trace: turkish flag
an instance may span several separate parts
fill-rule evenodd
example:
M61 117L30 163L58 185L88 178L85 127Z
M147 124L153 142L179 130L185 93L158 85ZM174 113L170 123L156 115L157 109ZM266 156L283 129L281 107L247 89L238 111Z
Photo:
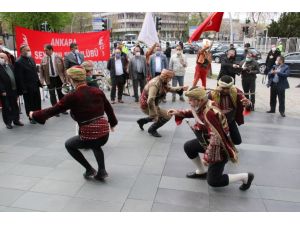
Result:
M214 31L219 32L224 12L214 12L204 20L204 21L194 32L191 36L189 40L189 42L198 41L202 33L206 31Z

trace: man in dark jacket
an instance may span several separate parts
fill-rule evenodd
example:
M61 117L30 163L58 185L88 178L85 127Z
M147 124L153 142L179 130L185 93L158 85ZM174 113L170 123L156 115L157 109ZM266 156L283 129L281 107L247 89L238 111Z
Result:
M116 95L116 87L118 87L118 102L121 103L125 103L122 99L123 92L124 86L126 82L127 76L127 62L126 58L122 57L121 58L121 53L120 49L117 48L113 57L112 56L108 62L107 67L107 68L110 72L111 81L112 85L111 92L111 103L114 104L116 103L115 99Z
M278 49L277 50L275 45L272 45L272 47L267 56L266 61L266 65L265 74L267 75L273 67L275 64L275 60L276 62L277 57L281 55L280 51Z
M13 121L14 125L20 126L24 125L21 121L20 123L19 108L17 102L18 95L20 92L19 87L19 83L15 76L13 66L7 63L9 59L5 53L0 53L0 97L3 107L2 112L3 120L7 128L8 129L12 129L12 123Z
M284 57L282 56L278 56L276 60L276 64L271 70L268 74L269 81L268 82L267 86L270 87L270 105L271 109L266 113L275 113L276 106L277 100L276 101L278 95L279 105L279 111L282 117L285 117L285 89L289 89L289 84L287 78L290 74L290 70L288 65L284 64Z
M17 79L20 79L20 87L22 91L25 105L25 109L28 117L30 111L40 110L41 108L41 99L40 92L39 88L42 87L39 78L37 71L36 65L32 57L31 58L31 53L30 49L28 45L23 45L20 49L21 54L20 58L16 61L15 66L15 72ZM31 124L37 123L33 120L29 118Z
M253 112L255 108L255 100L256 80L256 74L260 73L259 72L259 66L257 62L253 57L253 55L249 50L244 61L243 59L243 61L240 64L241 73L242 83L243 90L246 97L251 100L252 104L251 109Z
M166 54L168 64L169 66L171 55L171 50L170 43L168 42L166 42L166 48L164 52L165 56Z
M235 51L231 49L227 53L227 57L224 57L221 62L221 69L218 77L217 80L219 80L222 76L226 75L231 76L234 80L234 84L235 82L235 77L238 72L239 65L235 63Z
M133 88L134 92L135 102L139 102L139 99L138 88L140 85L140 92L141 94L143 90L146 83L146 77L147 73L146 68L146 57L141 55L140 49L137 45L134 49L134 57L131 58L129 62L128 70L129 72L129 76L132 80L133 84Z
M75 43L71 43L70 46L70 53L66 54L64 58L64 65L66 70L72 67L73 66L77 65L81 65L84 61L84 56L83 54L79 52L78 47L79 46Z

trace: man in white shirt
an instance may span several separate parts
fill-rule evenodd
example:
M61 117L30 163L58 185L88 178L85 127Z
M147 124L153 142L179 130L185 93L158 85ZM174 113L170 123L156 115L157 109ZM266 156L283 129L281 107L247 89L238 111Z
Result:
M111 82L112 82L111 95L111 103L114 104L116 103L115 99L116 95L116 87L118 87L118 102L121 103L125 103L122 99L123 91L127 76L127 60L123 57L121 55L121 50L117 48L113 57L108 61L107 68L110 72Z
M184 54L180 45L177 45L176 50L176 54L172 56L170 62L169 69L174 71L175 75L172 79L172 87L176 87L178 82L179 84L179 86L184 86L184 77L187 65L187 60ZM172 101L173 102L175 102L176 98L175 94L173 92ZM180 100L183 101L185 101L184 100L183 96L180 96Z

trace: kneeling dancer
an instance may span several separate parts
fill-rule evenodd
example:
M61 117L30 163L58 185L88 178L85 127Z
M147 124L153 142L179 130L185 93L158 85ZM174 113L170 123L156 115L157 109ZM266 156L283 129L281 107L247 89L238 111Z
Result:
M168 112L169 115L175 115L175 119L178 124L185 118L195 118L196 123L193 128L197 136L208 136L208 138L204 138L207 144L203 140L195 139L189 141L184 144L184 149L187 155L197 167L196 171L187 174L187 177L204 179L207 178L208 185L215 187L222 187L234 182L241 181L242 183L239 189L244 191L249 189L254 178L254 173L227 174L223 174L224 167L228 161L237 162L237 151L228 135L229 129L225 115L221 111L210 99L209 101L204 88L195 87L186 92L185 94L188 98L191 109L179 111L181 110L170 109ZM199 156L199 153L204 153L204 157L203 162ZM208 164L208 171L206 172L203 163Z

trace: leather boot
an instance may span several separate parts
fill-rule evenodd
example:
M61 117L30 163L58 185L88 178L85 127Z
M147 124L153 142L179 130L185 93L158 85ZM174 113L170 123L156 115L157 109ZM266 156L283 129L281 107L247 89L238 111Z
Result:
M141 130L144 130L143 126L147 123L152 121L153 119L149 117L145 117L147 118L142 118L138 120L137 121L138 124Z
M149 129L148 128L148 133L155 137L162 137L157 131L157 129L161 127L166 123L169 121L170 120L168 120L164 118L159 118L159 120L151 125Z

